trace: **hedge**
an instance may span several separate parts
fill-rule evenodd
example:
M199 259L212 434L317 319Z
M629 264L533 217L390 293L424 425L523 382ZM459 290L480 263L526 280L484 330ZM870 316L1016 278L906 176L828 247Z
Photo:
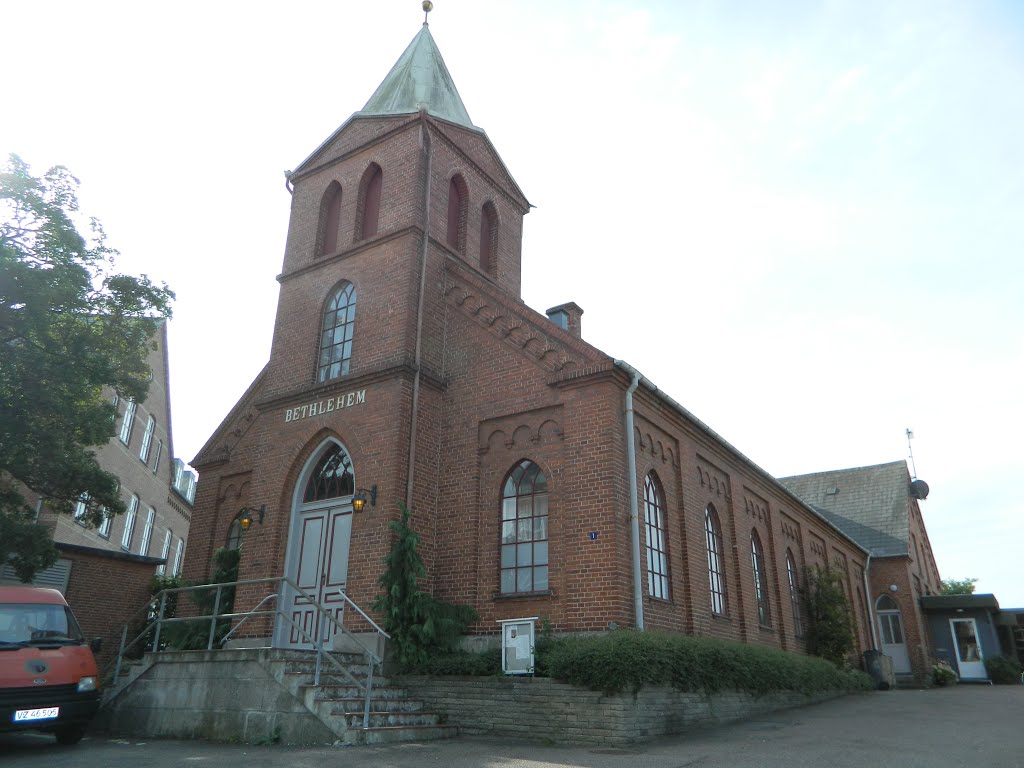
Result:
M838 690L872 690L874 686L869 676L857 670L842 669L827 660L773 649L710 638L651 632L621 630L606 635L583 637L566 637L537 643L537 673L579 686L611 694L626 691L636 692L645 685L670 685L681 691L708 693L732 690L758 695L783 691L794 691L806 694ZM500 675L500 651L493 649L482 653L460 653L434 657L414 671L442 675Z

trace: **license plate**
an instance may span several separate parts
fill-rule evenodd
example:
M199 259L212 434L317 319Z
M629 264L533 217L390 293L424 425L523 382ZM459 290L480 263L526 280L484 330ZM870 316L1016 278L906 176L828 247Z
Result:
M14 712L14 722L34 721L52 719L57 718L59 714L59 707L44 708L20 710Z

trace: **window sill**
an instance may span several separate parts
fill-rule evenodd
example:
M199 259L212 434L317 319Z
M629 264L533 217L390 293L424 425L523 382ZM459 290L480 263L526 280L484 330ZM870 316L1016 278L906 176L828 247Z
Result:
M671 598L662 598L650 595L645 595L645 597L649 603L661 604L669 606L674 605L674 603Z
M510 600L526 598L549 597L553 594L550 590L542 590L542 591L507 593L496 593L493 597L493 599L498 601L505 600Z
M732 618L725 614L712 613L711 617L713 621L719 621L727 623L732 623Z
M767 625L759 624L758 628L760 632L767 634L775 634L775 629L771 626Z

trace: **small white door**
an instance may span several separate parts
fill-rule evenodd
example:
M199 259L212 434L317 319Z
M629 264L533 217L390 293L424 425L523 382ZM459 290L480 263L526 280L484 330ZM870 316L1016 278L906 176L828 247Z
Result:
M892 658L894 674L911 674L912 671L908 652L905 641L901 618L901 612L893 599L883 594L876 603L876 609L882 653Z
M950 619L950 627L956 648L960 677L964 679L987 679L987 674L980 645L978 641L976 621L972 618Z

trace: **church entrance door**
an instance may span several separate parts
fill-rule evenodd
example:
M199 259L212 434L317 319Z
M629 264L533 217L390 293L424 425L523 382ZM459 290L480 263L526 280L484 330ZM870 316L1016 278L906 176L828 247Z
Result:
M340 593L346 588L352 523L352 496L354 485L350 459L343 447L329 440L315 455L298 485L289 534L286 574L299 590L285 587L279 597L281 610L291 621L279 618L276 646L307 649L314 647L310 639L317 637L331 649L337 630L326 614L340 622L345 603Z

